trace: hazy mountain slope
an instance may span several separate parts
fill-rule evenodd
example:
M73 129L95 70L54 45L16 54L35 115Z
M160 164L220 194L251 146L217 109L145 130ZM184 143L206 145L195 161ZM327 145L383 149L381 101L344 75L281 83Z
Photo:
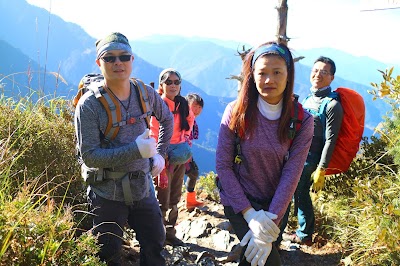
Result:
M17 98L21 96L31 95L34 92L41 92L41 95L60 95L67 90L67 85L59 79L57 80L56 76L52 74L44 74L44 69L40 68L38 64L20 51L4 41L0 40L0 50L3 54L2 59L0 62L0 84L1 92L8 96L12 96ZM43 89L43 84L48 84L45 91Z
M44 9L33 6L27 3L23 0L0 0L0 9L3 13L0 17L0 39L19 49L26 55L37 62L40 67L45 68L49 71L59 71L67 79L72 81L81 79L83 72L77 70L78 66L86 72L91 72L96 70L93 59L93 55L89 53L94 51L94 45L95 39L91 37L78 25L71 23L67 23L57 16L51 15Z
M236 96L237 81L224 79L232 74L240 73L241 61L235 50L230 48L216 44L214 40L210 40L198 38L194 41L190 38L167 36L155 36L153 37L148 37L140 41L136 41L132 43L135 48L144 59L156 65L173 66L181 71L187 80L194 84L203 84L198 86L210 94L221 96L225 95ZM373 89L367 85L365 81L373 78L378 82L380 79L379 72L371 66L383 67L384 64L368 58L363 57L361 62L358 58L337 50L327 48L315 51L313 57L318 58L315 55L325 51L327 56L331 56L338 63L337 67L338 71L332 84L333 88L340 87L348 87L357 91L363 96L367 106L366 115L366 135L372 135L372 130L381 120L382 114L383 116L390 107L381 101L372 102L372 97L367 91ZM299 95L301 101L309 93L310 85L309 77L314 60L309 59L311 55L296 63L295 88L295 93ZM354 63L361 69L365 68L365 76L362 71L352 71L351 80L343 78L339 73L348 73L342 69L355 69ZM229 91L226 91L227 87L220 87L230 83ZM303 55L298 51L294 51L296 56ZM346 65L341 62L348 62ZM333 56L337 54L337 59ZM374 72L378 73L373 76Z
M200 88L209 95L233 97L237 94L237 81L226 79L233 75L240 73L241 61L235 50L216 45L212 42L205 40L193 41L187 38L170 36L166 37L162 36L156 36L155 38L147 39L147 41L138 41L136 40L132 42L133 49L145 60L153 64L164 67L173 67L180 71L183 77L196 86Z
M139 40L131 41L135 55L133 76L138 77L147 83L154 81L157 87L159 72L166 67L175 67L183 74L182 95L192 92L199 92L205 100L205 107L203 113L198 119L200 130L200 137L194 148L195 157L201 168L207 171L215 169L215 151L220 120L227 103L237 96L237 81L225 79L240 72L241 60L237 53L242 44L202 38L188 38L172 36L154 36ZM46 92L72 98L76 91L76 85L85 73L100 72L94 61L95 57L94 39L90 36L78 25L66 22L57 16L51 15L45 10L28 4L25 0L0 0L0 7L3 12L0 18L0 40L2 40L4 59L0 61L0 79L13 72L34 71L60 72L69 85L58 84L52 75L46 74ZM331 56L338 64L338 71L332 87L343 86L353 88L363 95L367 108L366 124L369 129L364 135L370 135L374 126L376 126L389 108L381 101L372 102L372 97L367 93L369 81L380 80L379 73L375 69L385 66L365 57L360 58L332 49L325 48L320 50L316 49L309 51L295 51L296 56L303 55L307 57L296 64L296 73L295 92L300 95L300 101L308 94L310 85L309 78L311 62L320 54ZM43 76L29 81L26 76L18 74L13 77L21 84L31 84L32 88L43 86ZM10 93L20 90L5 85ZM376 71L376 75L371 74Z
M298 56L305 56L299 63L312 67L315 59L321 56L326 56L332 58L335 62L337 70L335 75L347 80L369 86L371 82L380 82L382 79L382 74L376 70L384 70L388 67L394 66L393 64L387 64L365 56L355 56L342 51L331 48L317 48L313 49L293 51ZM393 73L400 73L399 65L395 65L395 72Z

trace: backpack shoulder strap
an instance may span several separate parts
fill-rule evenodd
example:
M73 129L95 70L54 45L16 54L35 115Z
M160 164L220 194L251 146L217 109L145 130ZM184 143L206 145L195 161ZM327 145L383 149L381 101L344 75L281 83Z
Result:
M97 99L99 100L105 109L108 117L108 123L106 129L104 133L104 142L108 142L112 140L117 136L119 129L119 125L118 121L121 121L122 118L121 113L120 106L115 97L110 93L109 89L98 83L93 83L88 86L88 89L92 91Z
M338 100L339 98L339 96L337 92L333 91L331 91L329 95L324 98L321 103L318 112L318 114L321 120L323 127L325 127L326 117L326 110L328 105L333 99Z
M235 147L234 151L235 151L234 163L237 164L241 164L244 158L241 151L240 138L238 134L237 130L235 130Z
M290 143L289 149L288 151L284 158L284 162L288 161L288 160L290 156L290 149L293 143L295 137L297 133L301 128L302 122L304 118L304 110L302 105L298 100L299 96L295 94L294 93L293 106L293 107L291 111L291 116L289 124L288 139L289 137Z
M307 100L311 97L311 94L308 94L303 100L301 104L304 105ZM297 97L298 97L298 96L297 95Z
M302 104L298 102L298 95L294 95L293 106L291 113L291 116L289 126L289 136L287 137L291 140L291 144L297 132L298 131L300 130L301 126L304 116L304 112Z
M76 108L77 105L79 100L83 95L84 93L84 91L81 87L78 91L78 92L75 96L72 102L73 107Z
M339 99L339 96L337 92L333 91L331 91L323 100L319 108L319 113L323 114L322 113L326 112L327 105L334 99L337 100Z
M339 100L339 96L337 92L333 91L331 91L328 96L325 97L321 103L317 114L320 119L322 127L323 127L323 138L325 141L326 137L325 135L326 123L326 110L328 105L333 99L338 100Z
M152 113L150 106L150 104L148 95L148 91L144 82L139 79L135 78L130 78L133 83L135 88L136 88L137 94L139 96L141 105L141 109L144 115L145 115L145 119L147 127L150 128L150 117Z

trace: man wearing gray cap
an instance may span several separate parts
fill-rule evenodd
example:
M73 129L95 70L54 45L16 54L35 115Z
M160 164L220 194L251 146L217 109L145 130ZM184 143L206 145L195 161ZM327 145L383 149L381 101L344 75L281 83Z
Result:
M160 123L160 135L157 144L154 138L149 138L149 131L146 127L145 119L135 119L143 115L140 99L130 79L134 57L128 40L123 34L115 32L96 42L97 57L96 62L104 77L104 83L100 84L99 90L104 90L115 97L121 109L122 120L118 124L118 134L111 140L105 141L104 132L108 124L107 111L91 90L84 94L78 102L75 113L75 123L77 142L77 147L83 169L95 169L93 182L88 183L88 200L93 216L93 233L99 236L100 251L98 256L110 265L121 265L121 250L124 225L128 224L136 233L136 237L140 244L140 265L166 265L161 253L165 239L165 234L160 210L151 177L159 174L165 165L165 156L173 130L173 117L163 100L150 86L145 85L148 95L150 110Z

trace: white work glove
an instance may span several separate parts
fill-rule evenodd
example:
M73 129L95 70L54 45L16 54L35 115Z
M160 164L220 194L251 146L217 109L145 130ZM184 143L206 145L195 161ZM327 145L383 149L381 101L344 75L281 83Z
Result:
M150 158L154 156L157 153L156 148L156 142L154 138L150 137L149 136L150 129L145 129L145 131L140 135L139 135L135 141L137 145L142 158Z
M151 171L151 175L154 176L158 176L164 168L165 166L165 159L158 153L152 157L153 161L153 165Z
M280 231L279 227L275 224L272 220L277 218L277 215L263 210L256 211L253 207L249 209L242 215L247 222L250 229L254 235L256 237L263 241L268 242L274 242L278 238Z
M254 235L250 229L243 238L240 243L240 246L245 246L247 243L248 245L245 251L244 255L249 263L251 263L251 266L264 266L272 250L272 243L270 242L265 242L254 236Z

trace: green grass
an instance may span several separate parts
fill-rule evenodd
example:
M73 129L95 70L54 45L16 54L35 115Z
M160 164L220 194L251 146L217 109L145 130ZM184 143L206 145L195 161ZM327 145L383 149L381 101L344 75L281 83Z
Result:
M76 232L78 223L75 218L73 203L78 203L84 192L82 182L77 178L79 173L74 154L74 132L71 117L67 111L68 105L60 99L53 99L47 102L39 101L34 104L24 97L15 102L12 98L0 97L0 122L2 126L0 130L0 178L1 182L0 197L0 265L103 265L96 256L99 247L96 243L96 238L87 233L77 236Z

